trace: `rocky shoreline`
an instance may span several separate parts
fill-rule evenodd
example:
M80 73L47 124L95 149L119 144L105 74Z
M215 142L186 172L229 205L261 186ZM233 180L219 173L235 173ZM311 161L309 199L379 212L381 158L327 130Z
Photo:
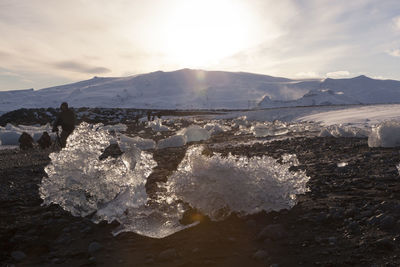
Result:
M214 223L195 211L190 216L199 220L200 224L162 239L154 239L131 233L123 233L113 238L111 232L118 224L92 223L89 218L74 217L56 205L44 207L38 193L38 185L45 174L44 168L49 162L48 151L38 151L0 150L0 263L5 266L208 266L400 266L400 178L396 166L400 161L399 148L369 148L365 138L293 137L284 140L234 146L212 146L223 140L242 141L255 140L250 136L239 137L224 133L204 142L211 152L252 156L268 155L279 159L284 153L296 154L300 164L294 168L305 170L310 179L308 185L311 191L298 197L298 203L293 209L276 212L264 212L244 217L233 214L226 220ZM148 180L146 188L149 193L156 189L155 182L164 181L180 162L187 147L153 150L158 165Z

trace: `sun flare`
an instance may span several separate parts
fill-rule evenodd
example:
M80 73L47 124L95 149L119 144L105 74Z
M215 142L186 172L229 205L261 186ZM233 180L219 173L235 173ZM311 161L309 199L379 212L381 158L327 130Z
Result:
M165 41L163 54L179 65L187 67L200 67L209 64L217 63L221 59L238 52L250 45L252 38L251 14L245 5L236 1L228 1L224 0L218 1L207 0L203 1L196 1L185 1L183 4L176 7L167 21L164 39Z

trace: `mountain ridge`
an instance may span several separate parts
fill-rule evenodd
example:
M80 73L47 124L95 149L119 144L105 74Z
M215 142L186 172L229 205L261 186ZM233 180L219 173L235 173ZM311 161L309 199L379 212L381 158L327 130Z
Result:
M352 78L340 79L295 79L243 72L210 71L187 69L182 69L168 72L159 71L122 77L94 77L90 79L68 84L49 87L37 90L28 89L15 91L0 91L0 111L8 111L20 108L35 108L58 107L64 100L74 107L137 108L177 109L242 109L312 105L341 104L400 103L400 81L392 80L381 80L373 79L363 75Z

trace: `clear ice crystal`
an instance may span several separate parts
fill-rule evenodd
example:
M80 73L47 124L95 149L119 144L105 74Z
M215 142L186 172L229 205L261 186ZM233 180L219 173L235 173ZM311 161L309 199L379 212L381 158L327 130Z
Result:
M86 123L82 123L77 127L72 135L68 139L66 148L57 153L50 153L51 162L45 169L48 177L43 177L39 190L41 198L44 200L44 204L56 203L76 216L85 216L97 211L107 206L118 197L128 191L132 197L126 205L133 206L140 206L147 202L147 197L144 186L147 178L156 164L151 155L136 148L128 151L118 158L109 157L105 159L101 160L99 158L105 148L109 146L113 138L106 130L102 129L100 124L96 125L90 125Z
M222 220L232 212L242 215L255 213L263 210L267 211L291 208L296 202L296 195L307 191L306 183L309 179L303 171L290 172L289 168L297 163L296 155L284 155L282 165L275 159L266 156L250 158L230 155L224 157L217 153L211 156L203 155L203 146L193 146L188 149L184 158L174 173L169 177L167 183L159 183L160 190L150 200L145 188L146 181L156 164L151 154L143 151L134 146L125 146L123 155L115 157L99 158L103 152L115 139L108 131L98 125L81 123L68 139L66 148L57 153L50 154L51 162L45 169L48 177L43 177L39 190L44 205L55 203L76 216L84 216L91 215L92 220L97 223L103 220L110 222L117 220L121 225L112 233L117 234L128 231L155 238L161 238L197 224L183 225L179 221L189 206L197 209L214 220Z
M187 150L185 157L178 167L177 171L170 176L165 186L167 196L187 203L192 207L199 210L214 220L219 220L224 218L232 212L236 212L240 214L252 214L263 210L267 211L284 209L293 207L296 202L296 194L302 194L308 190L306 184L309 179L303 171L293 172L288 171L293 162L279 164L276 159L267 156L250 158L230 155L223 157L218 153L210 157L202 154L203 146L193 146Z

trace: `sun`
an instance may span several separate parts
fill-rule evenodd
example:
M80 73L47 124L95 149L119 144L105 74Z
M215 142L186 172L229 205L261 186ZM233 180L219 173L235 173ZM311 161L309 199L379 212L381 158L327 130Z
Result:
M181 4L177 5L166 20L164 29L163 44L158 44L163 47L162 52L169 60L180 66L191 67L202 67L216 63L223 58L227 57L236 53L247 47L251 44L253 37L251 15L249 11L243 3L233 0L204 0L200 1L192 0L186 0Z

